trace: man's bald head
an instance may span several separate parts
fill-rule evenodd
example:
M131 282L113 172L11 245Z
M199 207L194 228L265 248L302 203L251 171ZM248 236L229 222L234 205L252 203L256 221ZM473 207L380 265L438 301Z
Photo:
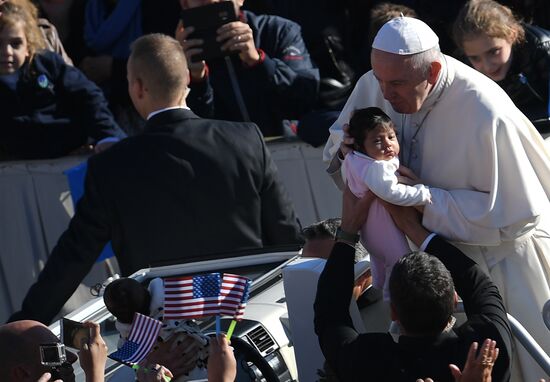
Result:
M189 76L186 58L182 48L178 41L169 36L161 34L150 34L138 38L131 46L131 53L128 64L129 77L129 81L139 79L152 98L158 100L165 102L170 102L183 99L189 82Z
M0 326L0 369L0 381L37 381L43 373L47 371L45 367L41 365L40 352L39 348L40 344L59 342L58 338L52 333L50 329L40 322L27 320L13 322ZM73 363L75 359L73 354Z

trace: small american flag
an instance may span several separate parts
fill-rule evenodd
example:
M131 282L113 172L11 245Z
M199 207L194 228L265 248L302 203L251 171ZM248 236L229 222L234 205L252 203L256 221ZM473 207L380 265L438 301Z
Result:
M189 319L220 314L219 297L221 285L221 277L219 273L212 273L210 274L200 275L177 278L168 278L164 280L165 291L164 310L164 319Z
M135 312L128 339L120 349L108 356L114 360L131 366L141 361L150 351L157 339L157 337L161 327L161 322L152 318Z
M245 277L233 274L225 273L223 275L220 297L220 314L232 316L237 321L242 320L249 295L249 289L251 282L251 280Z

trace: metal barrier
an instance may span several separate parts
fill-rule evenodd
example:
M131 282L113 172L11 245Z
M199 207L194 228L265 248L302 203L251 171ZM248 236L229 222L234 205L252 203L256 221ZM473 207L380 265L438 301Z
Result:
M508 314L507 315L514 335L522 345L545 372L550 376L550 358L531 335L527 331L520 322L515 319L512 315Z

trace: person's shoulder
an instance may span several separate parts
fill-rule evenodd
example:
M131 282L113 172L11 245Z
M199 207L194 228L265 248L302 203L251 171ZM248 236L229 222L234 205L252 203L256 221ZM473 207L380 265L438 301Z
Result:
M526 23L522 23L525 33L525 37L527 42L535 46L550 44L550 30L545 29L536 25Z
M117 163L117 165L122 165L127 159L131 164L135 159L135 155L139 152L141 147L142 147L140 142L146 142L147 140L145 134L142 134L134 136L128 137L121 140L104 151L93 155L88 160L88 167L101 168L102 171L112 168L113 163Z
M44 72L56 77L62 73L64 69L68 67L68 66L60 55L52 51L48 50L40 50L33 55L32 62L33 72L37 73L37 75L44 74Z
M248 22L257 26L261 29L267 28L285 31L291 30L295 29L300 30L300 25L293 21L276 15L268 15L262 14L258 15L253 13L249 11L244 11Z
M52 62L60 64L64 64L63 58L58 54L50 50L46 49L43 49L36 52L33 58L34 61L45 62Z
M234 134L237 132L240 134L252 134L257 135L260 131L258 127L255 123L249 122L240 122L223 120L205 119L200 118L198 123L204 124L209 126L213 129L219 130L223 134Z

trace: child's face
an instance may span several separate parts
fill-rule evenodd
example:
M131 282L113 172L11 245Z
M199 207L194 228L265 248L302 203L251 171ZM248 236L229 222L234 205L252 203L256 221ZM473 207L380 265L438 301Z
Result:
M464 52L474 68L495 81L500 81L504 79L511 65L512 59L512 43L503 38L490 37L484 34L480 34L471 39L465 40L462 42Z
M400 148L393 125L392 123L391 126L378 125L376 128L368 132L363 144L365 152L368 156L376 160L389 160L397 156L398 156Z
M3 29L0 32L0 74L4 75L16 72L24 63L29 54L28 50L27 41L24 31L23 24L20 22L16 22L13 26L5 25Z

